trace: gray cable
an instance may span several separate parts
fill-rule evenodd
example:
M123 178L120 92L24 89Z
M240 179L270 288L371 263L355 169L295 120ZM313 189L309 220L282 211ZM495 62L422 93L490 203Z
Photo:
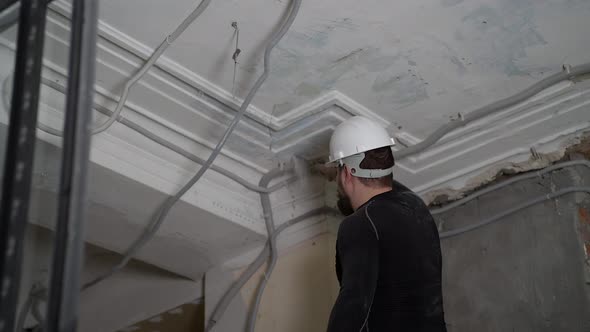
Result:
M555 192L537 197L529 200L505 211L475 224L468 225L457 229L440 233L440 238L443 239L449 238L455 236L471 231L500 220L504 217L539 203L548 200L562 196L570 193L583 192L590 194L590 187L574 187L576 186L562 189Z
M261 281L256 292L255 300L249 314L247 332L254 332L256 323L256 319L263 293L276 264L278 256L276 245L276 239L274 219L269 194L265 193L261 193L260 196L267 232L270 261L267 266L264 278ZM264 175L261 179L259 185L262 187L266 187L271 180L277 177L284 175L284 172L280 170L273 170Z
M126 102L131 87L141 79L155 63L164 52L205 10L212 0L203 0L192 13L186 18L181 23L172 33L165 38L154 52L137 73L132 76L124 85L123 92L117 105L114 112L108 120L98 127L94 129L93 133L96 134L100 133L108 129L116 120L120 114Z
M590 73L590 63L586 63L550 76L544 79L515 95L498 101L471 112L464 115L462 119L450 122L440 127L421 142L415 145L403 149L399 151L394 152L394 157L398 159L402 159L411 155L424 151L450 132L467 124L491 114L505 109L518 103L522 102L540 92L564 80L570 80L576 77Z
M286 20L282 25L277 33L271 37L269 44L265 50L264 59L264 71L262 75L255 84L253 90L258 88L266 78L268 76L270 53L271 51L289 29L293 23L299 11L302 0L292 0L288 16ZM236 288L232 287L224 295L213 313L207 328L207 332L212 328L224 312L232 298L236 295L241 286ZM246 98L236 118L241 117L245 110L244 105L245 103L250 101L253 96L252 91ZM247 272L253 274L258 268L253 264L248 267ZM250 276L241 280L242 286L252 276ZM268 229L268 220L265 212L265 220L267 223L267 231ZM272 236L267 241L272 242ZM260 253L264 255L264 251ZM258 256L263 258L265 256Z
M18 332L23 332L26 319L26 318L28 314L31 310L33 303L34 300L32 295L33 289L31 289L27 298L19 314L15 331Z
M286 21L277 32L273 33L272 37L266 47L264 55L264 72L255 83L243 102L238 112L213 151L209 157L199 170L196 175L173 196L166 200L156 214L153 220L145 231L143 235L139 238L127 249L121 262L115 266L109 271L103 275L98 277L84 285L83 289L86 289L109 277L126 266L131 259L137 252L141 248L152 238L161 226L167 215L176 202L197 182L198 182L207 169L210 167L231 134L241 119L256 93L268 76L270 71L270 55L272 50L291 26L297 14L301 0L293 0L294 4ZM116 119L118 115L112 115ZM203 0L203 2L211 0Z
M559 163L534 172L528 173L521 175L515 176L509 179L477 191L459 200L453 202L440 208L430 210L431 214L435 215L440 214L467 203L468 202L487 193L491 192L516 182L528 179L535 178L556 170L559 169L576 166L584 166L590 168L590 161L584 160L574 160L576 161L571 161Z
M40 313L39 306L41 300L46 300L47 294L47 289L40 283L34 283L31 287L27 298L24 305L19 314L15 331L18 332L22 332L24 329L24 327L28 313L31 312L36 321L41 325L43 325L43 318Z

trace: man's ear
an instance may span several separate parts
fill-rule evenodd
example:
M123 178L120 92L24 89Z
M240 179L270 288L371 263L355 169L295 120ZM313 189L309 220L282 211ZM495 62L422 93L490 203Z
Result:
M352 175L350 169L347 165L344 165L343 169L343 180L347 182L351 180Z

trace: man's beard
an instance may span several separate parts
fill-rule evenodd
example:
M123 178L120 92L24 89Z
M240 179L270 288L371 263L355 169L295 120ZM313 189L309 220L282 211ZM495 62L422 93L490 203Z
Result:
M354 210L351 204L350 198L346 195L344 191L340 182L340 179L337 179L338 183L337 196L338 194L337 206L339 210L344 216L348 216L354 213Z

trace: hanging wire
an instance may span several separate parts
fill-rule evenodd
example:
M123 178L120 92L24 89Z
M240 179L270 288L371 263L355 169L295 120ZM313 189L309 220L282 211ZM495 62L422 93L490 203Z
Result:
M238 27L238 23L235 21L230 25L235 29L236 39L236 43L235 50L232 56L232 58L234 62L233 79L232 88L232 94L235 99L235 93L236 75L238 62L237 59L240 53L241 53L241 49L239 47L239 33L240 31Z

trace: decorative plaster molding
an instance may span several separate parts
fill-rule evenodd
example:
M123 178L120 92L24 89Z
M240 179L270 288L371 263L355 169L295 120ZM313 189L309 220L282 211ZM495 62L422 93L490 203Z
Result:
M576 120L587 110L590 98L590 88L584 83L563 82L520 104L468 125L449 134L431 148L419 154L397 162L401 170L414 179L415 187L420 191L426 191L470 173L474 165L481 168L520 154L527 147L509 138L524 132L531 132L525 145L531 140L541 142L558 132L568 132L580 130L580 122ZM210 136L211 128L222 129L233 115L241 102L226 91L163 55L156 65L134 89L124 115L138 121L153 122L163 136L174 132L173 137L199 145L204 154L215 146L215 139ZM224 156L250 168L259 174L268 170L269 164L262 162L277 155L286 156L300 153L309 147L309 142L326 138L336 125L351 115L363 115L374 119L387 126L391 125L387 120L340 92L332 90L279 116L273 116L251 104L247 111L247 118L236 129L235 135L240 143L229 144L223 151ZM100 37L99 70L111 75L114 82L122 81L130 72L135 70L151 51L148 47L110 26L101 22L99 31ZM199 128L192 131L156 112L148 104L163 105L172 109L178 114L187 114L186 119L200 124L201 128L210 128L202 134ZM52 24L64 34L68 32L67 25L58 23L69 15L70 5L62 0L51 5L52 13L48 24ZM111 108L118 96L99 84L98 91L101 95L103 105ZM421 140L405 130L395 134L405 144L416 144ZM66 38L52 31L48 37L67 48ZM56 72L65 73L65 66L48 61L48 65ZM491 152L483 159L470 157L484 149ZM151 98L149 102L134 98L133 94ZM236 167L227 162L221 166ZM564 124L557 126L552 125L560 121ZM250 149L243 153L242 148Z

